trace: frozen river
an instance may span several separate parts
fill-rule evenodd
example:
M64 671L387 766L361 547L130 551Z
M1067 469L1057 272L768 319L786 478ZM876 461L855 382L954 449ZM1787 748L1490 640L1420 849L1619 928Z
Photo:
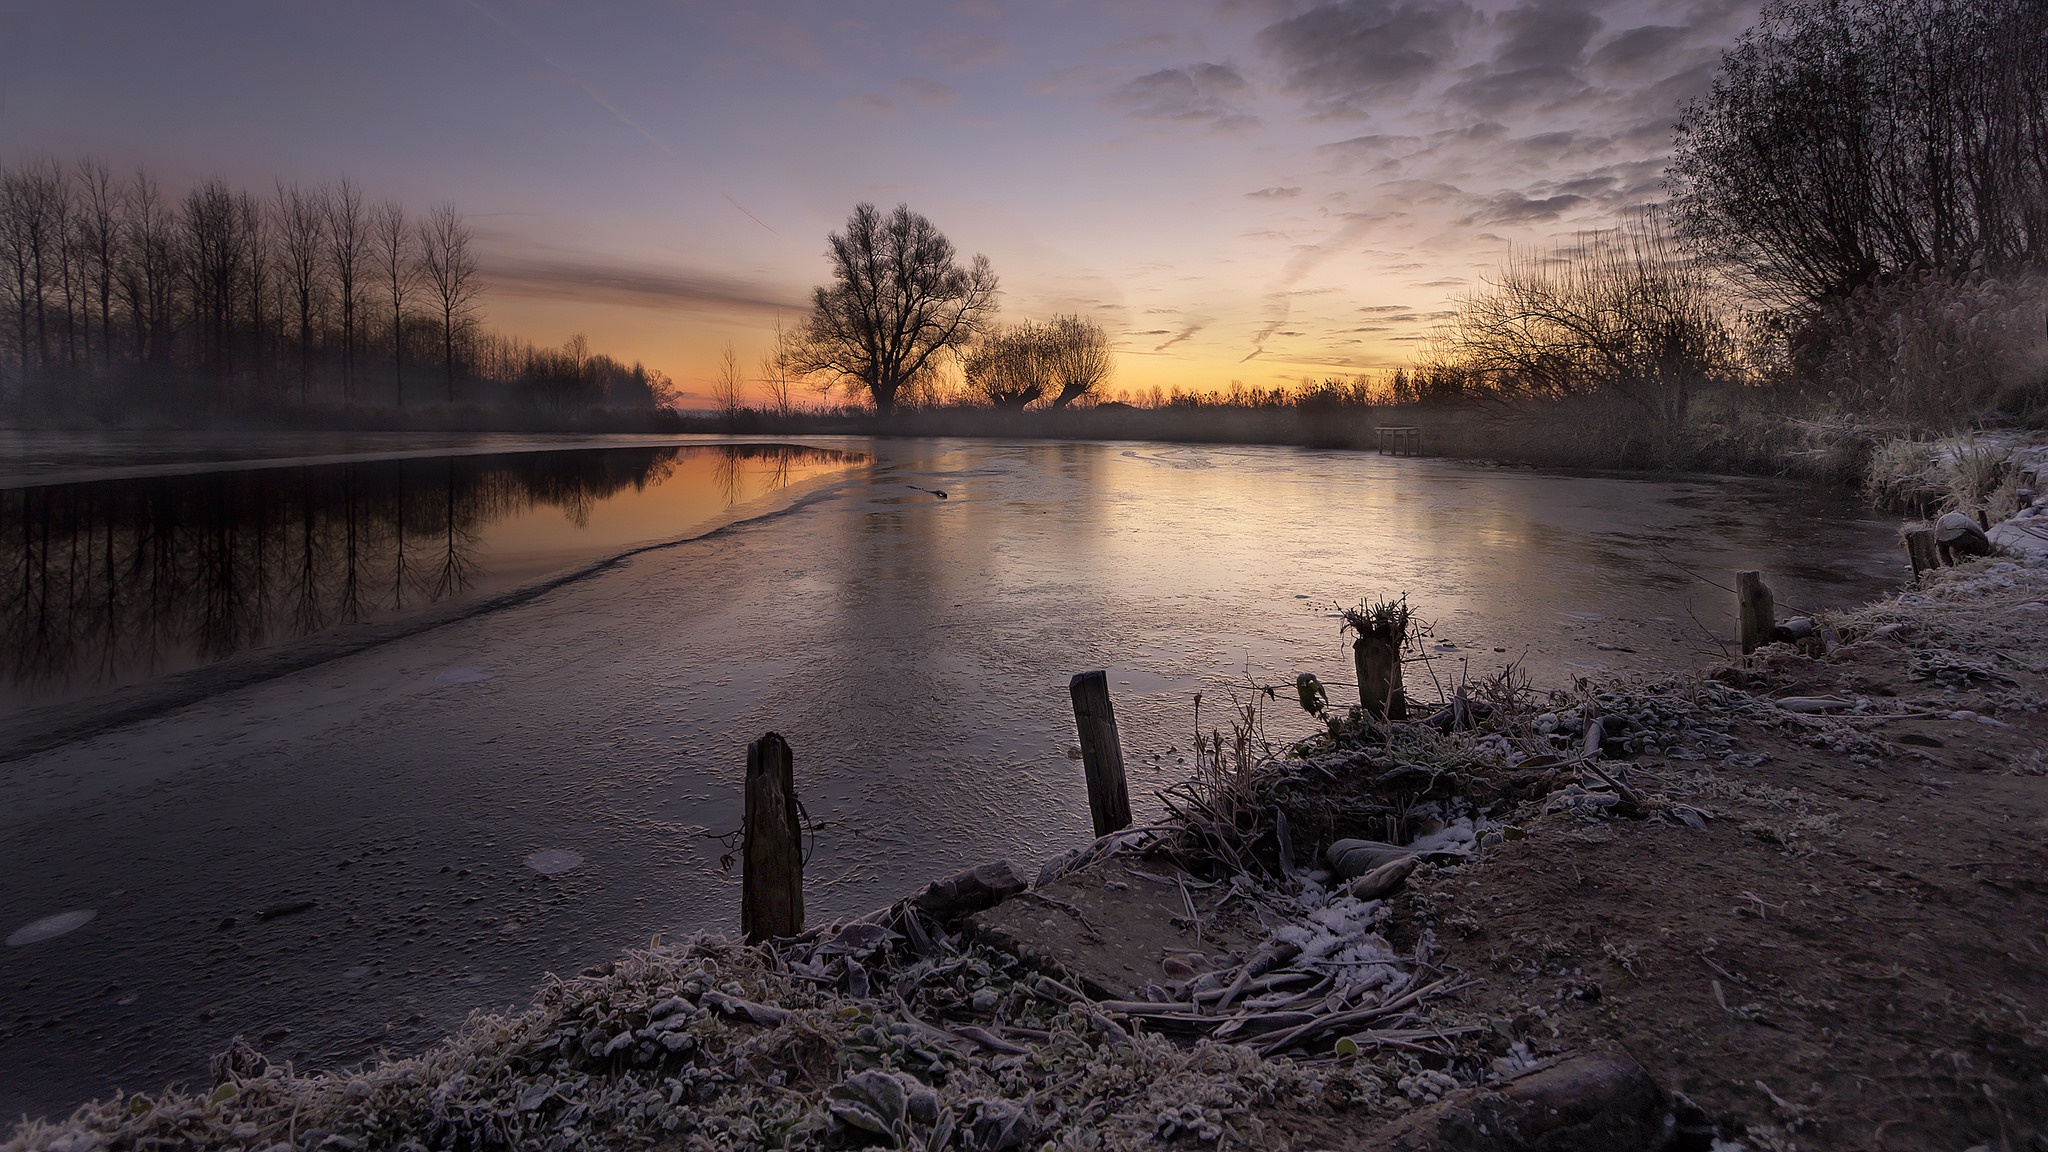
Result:
M0 595L11 635L0 744L27 749L59 713L73 720L105 687L200 683L144 719L0 763L0 933L69 912L94 914L71 931L0 950L0 1116L60 1111L89 1096L204 1080L207 1057L238 1035L305 1068L428 1045L475 1009L523 1003L547 971L571 972L656 936L737 927L737 879L720 871L718 834L737 828L745 742L773 728L794 745L798 789L819 827L806 885L813 920L866 911L935 876L1002 855L1028 867L1089 835L1065 683L1077 670L1108 668L1141 820L1180 770L1197 690L1219 704L1240 679L1350 678L1332 606L1402 592L1435 629L1435 668L1484 674L1518 658L1540 684L1700 661L1733 633L1731 597L1698 579L1763 568L1784 605L1823 609L1889 591L1905 576L1893 526L1808 490L1761 482L1570 477L1420 459L1259 447L860 440L785 455L612 449L605 455L552 453L555 481L525 483L537 466L411 456L403 467L438 484L443 510L358 468L363 501L323 513L321 539L359 548L357 575L294 579L281 558L257 608L247 574L232 575L240 617L220 601L218 576L147 644L135 637L161 615L108 564L108 580L64 582L64 628L52 634L50 593L16 583ZM269 508L263 557L296 537L259 482L226 480L186 462L180 475L129 479L182 500L187 523ZM493 467L515 479L480 480L464 583L436 589L431 548L395 576L393 509L422 543L454 526L449 476L481 477ZM79 489L0 490L1 560L67 555L22 526L76 530L48 509L80 505ZM692 536L486 612L473 609L501 591L657 539ZM155 520L102 490L97 498L130 518L72 548L74 567ZM119 627L97 625L83 588L129 605ZM1306 728L1285 698L1271 713L1275 739ZM550 850L578 861L547 876L527 862Z

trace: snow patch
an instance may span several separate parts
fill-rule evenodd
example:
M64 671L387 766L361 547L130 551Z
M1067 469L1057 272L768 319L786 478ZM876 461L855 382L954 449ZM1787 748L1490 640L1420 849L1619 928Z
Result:
M582 865L585 859L574 851L563 849L545 849L533 853L525 858L525 865L543 876L552 876L568 872Z
M18 929L6 938L5 944L10 947L18 947L60 937L76 930L95 918L96 910L85 909L69 911L41 918Z

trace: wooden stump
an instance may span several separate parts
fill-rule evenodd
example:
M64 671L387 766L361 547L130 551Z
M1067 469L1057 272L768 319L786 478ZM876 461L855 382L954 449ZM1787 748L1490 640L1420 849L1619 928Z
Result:
M1737 594L1741 653L1746 656L1770 641L1775 624L1774 597L1769 587L1762 582L1760 572L1751 570L1737 572Z
M1100 837L1129 827L1132 823L1121 748L1104 671L1090 671L1072 676L1070 688L1086 775L1095 835Z
M744 799L742 932L749 943L801 934L804 921L801 831L794 785L792 755L789 745L779 734L771 732L748 745Z
M1405 695L1403 690L1400 657L1400 638L1367 632L1353 643L1355 669L1358 680L1361 704L1370 715L1382 720L1402 721L1406 719Z

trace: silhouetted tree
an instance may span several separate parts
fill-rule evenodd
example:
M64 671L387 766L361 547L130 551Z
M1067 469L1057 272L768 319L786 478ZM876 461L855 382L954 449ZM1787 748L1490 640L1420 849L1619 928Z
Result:
M416 245L402 205L394 201L385 201L373 211L370 221L371 244L380 287L389 310L394 392L394 403L401 408L404 404L403 373L404 335L407 305L417 281Z
M301 404L308 400L316 318L323 294L322 262L324 206L319 195L292 185L278 185L276 208L285 278L295 307L298 326L299 389Z
M1660 431L1674 428L1685 419L1692 398L1704 385L1733 377L1733 342L1719 315L1715 290L1702 269L1676 252L1659 217L1646 213L1615 230L1582 236L1576 244L1552 253L1513 255L1492 284L1462 301L1455 319L1439 333L1424 370L1435 378L1459 381L1464 394L1476 398L1543 400L1603 392L1631 401Z
M828 240L834 283L813 290L813 308L794 343L791 367L803 376L823 376L825 387L843 385L864 391L880 413L892 411L904 386L936 367L938 358L963 347L976 336L996 307L997 279L984 256L976 255L965 268L956 263L954 245L926 218L901 204L885 218L871 203L860 203L851 215L844 233L832 233Z
M1113 372L1113 359L1107 334L1098 322L1075 315L1054 316L1047 328L1047 373L1050 384L1058 388L1052 399L1052 408L1064 407L1078 399L1098 392Z
M442 345L447 401L453 403L456 347L462 331L468 326L478 287L476 283L477 263L471 247L472 235L452 203L444 203L431 209L420 230L420 269L435 306Z
M1021 409L1047 394L1051 356L1051 333L1047 327L1026 321L1012 325L991 325L962 357L963 376L969 394L998 408Z
M1846 295L1882 276L1922 269L2007 268L2048 262L2048 19L2048 6L2035 0L1807 0L1770 6L1728 53L1708 94L1689 105L1678 126L1677 153L1670 171L1679 223L1688 239L1741 271L1757 295L1798 309Z
M737 356L731 342L727 341L722 350L718 369L712 381L712 394L714 403L726 422L729 431L734 429L743 407L743 391L744 379L740 370Z
M365 217L360 190L345 176L323 194L326 253L340 312L341 362L344 402L352 405L355 400L355 354L357 342L357 317L370 241L368 221Z

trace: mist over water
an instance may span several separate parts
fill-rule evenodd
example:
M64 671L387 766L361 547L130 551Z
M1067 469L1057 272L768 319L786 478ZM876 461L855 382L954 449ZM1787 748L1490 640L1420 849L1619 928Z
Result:
M1198 690L1206 723L1218 720L1237 680L1290 684L1297 671L1351 679L1333 610L1371 595L1402 595L1436 628L1410 690L1519 659L1540 684L1696 663L1733 634L1729 572L1763 568L1788 609L1865 601L1903 581L1894 531L1846 501L1770 482L1574 477L1340 452L1144 444L857 440L828 446L870 458L863 468L819 460L803 503L744 504L769 513L709 539L644 554L526 604L457 621L0 767L0 845L11 871L0 891L0 933L34 930L0 954L0 1112L56 1112L88 1096L204 1079L206 1058L238 1034L301 1066L331 1066L433 1043L475 1008L523 1004L546 971L570 973L656 935L737 927L737 878L720 870L721 834L738 827L744 742L773 728L793 745L799 794L818 825L805 881L813 921L867 911L931 878L1002 855L1026 868L1090 835L1066 682L1076 670L1108 669L1139 820L1157 813L1156 790L1180 779ZM478 480L478 507L522 509L552 524L585 493L592 527L642 494L634 456L542 483ZM391 540L398 502L357 505L359 538ZM1286 696L1266 705L1276 743L1309 726ZM403 501L409 525L440 526L422 494ZM364 570L378 588L394 571L388 544ZM410 477L445 477L444 461L407 461ZM190 495L179 523L211 523ZM329 607L344 576L316 582Z

